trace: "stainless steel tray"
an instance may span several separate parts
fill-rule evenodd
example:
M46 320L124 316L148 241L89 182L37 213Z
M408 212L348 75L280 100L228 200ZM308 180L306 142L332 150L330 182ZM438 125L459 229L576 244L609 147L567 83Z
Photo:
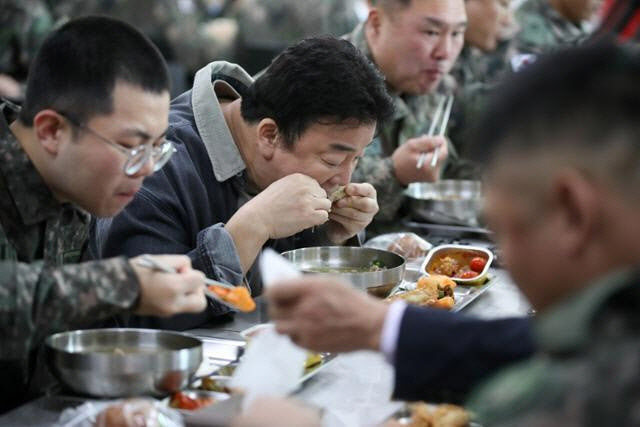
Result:
M495 284L498 280L497 276L489 270L488 279L483 285L471 286L458 285L454 290L454 295L455 303L451 311L456 312L461 310L471 303ZM391 295L410 290L415 289L417 281L424 273L421 272L419 268L408 268L405 271L405 276L403 281L391 291Z
M197 373L197 376L212 374L230 375L230 372L220 372L230 365L238 363L243 353L246 342L242 341L198 336L203 342L203 363ZM300 379L301 385L326 367L337 355L330 353L320 353L322 358L322 362L309 368Z
M200 336L194 335L202 341L203 345L203 361L195 376L199 376L213 373L216 370L233 362L237 362L244 351L245 341Z

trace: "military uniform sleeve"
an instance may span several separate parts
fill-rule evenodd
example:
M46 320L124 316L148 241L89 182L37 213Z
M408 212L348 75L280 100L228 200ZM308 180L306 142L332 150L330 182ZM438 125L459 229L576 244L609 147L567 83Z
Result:
M360 160L353 174L352 182L368 182L376 188L379 211L374 219L382 221L389 221L395 219L404 199L403 193L405 188L397 179L394 172L392 158L390 157L384 157L368 154L365 150L365 154Z
M0 359L18 359L23 357L49 334L86 325L134 307L139 295L139 283L135 273L125 258L113 258L113 259L60 266L55 267L39 262L29 264L12 261L0 261L0 334L3 338L3 344L0 348Z
M540 54L553 47L555 43L555 39L553 33L553 29L548 27L547 18L539 11L535 11L527 9L522 9L515 15L521 28L515 37L515 44L518 51L523 53L532 54Z

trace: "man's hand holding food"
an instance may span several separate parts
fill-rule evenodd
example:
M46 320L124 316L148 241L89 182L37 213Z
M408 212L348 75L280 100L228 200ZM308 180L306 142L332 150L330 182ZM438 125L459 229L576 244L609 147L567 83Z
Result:
M340 245L350 238L354 236L369 224L379 209L376 197L376 191L373 186L367 183L350 183L344 187L344 197L333 202L329 216L329 221L327 227L327 234L330 241L334 244Z

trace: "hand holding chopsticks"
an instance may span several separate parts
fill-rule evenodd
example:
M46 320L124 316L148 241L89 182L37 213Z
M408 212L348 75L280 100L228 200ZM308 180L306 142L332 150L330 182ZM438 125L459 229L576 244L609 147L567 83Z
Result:
M216 281L205 277L204 282L206 286L205 294L209 297L231 308L243 311L251 311L255 308L255 304L248 291L244 286L235 286ZM175 274L176 270L172 266L164 264L153 257L148 255L143 255L136 260L137 265L159 271Z
M436 136L444 136L450 115L453 102L453 95L448 95L440 100L429 129L427 136L429 137L433 136L438 122L440 122L440 127ZM439 152L439 147L436 147L433 153L433 156L430 163L430 168L435 168L437 164ZM419 157L416 166L417 169L421 169L426 161L427 152L422 152Z

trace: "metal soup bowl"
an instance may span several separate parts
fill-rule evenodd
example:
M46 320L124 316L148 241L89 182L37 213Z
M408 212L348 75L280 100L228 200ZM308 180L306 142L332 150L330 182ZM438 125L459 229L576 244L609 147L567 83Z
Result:
M482 207L482 187L480 181L466 180L441 180L434 183L413 183L404 191L409 200L411 215L418 220L436 223L477 227Z
M325 274L339 278L349 282L357 289L365 290L372 295L383 298L387 296L393 288L403 279L405 268L405 259L401 256L390 251L361 247L340 247L315 247L303 248L285 252L281 254L295 264L297 268L306 273L312 273ZM333 270L364 269L371 267L374 262L381 263L384 267L378 271L346 272Z
M96 329L65 332L49 336L46 340L46 353L50 368L61 382L75 392L100 397L122 397L148 394L162 396L186 387L202 362L202 342L198 339L182 333L167 331L144 329Z

